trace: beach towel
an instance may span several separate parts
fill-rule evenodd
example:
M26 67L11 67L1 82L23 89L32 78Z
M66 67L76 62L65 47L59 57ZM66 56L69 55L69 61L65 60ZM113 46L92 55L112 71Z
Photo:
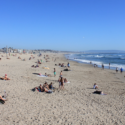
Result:
M66 82L63 83L70 83L70 81Z
M69 81L65 83L70 83L70 81Z
M39 77L46 77L48 76L42 75L36 75Z
M46 66L44 67L42 68L44 69L48 69L50 68Z

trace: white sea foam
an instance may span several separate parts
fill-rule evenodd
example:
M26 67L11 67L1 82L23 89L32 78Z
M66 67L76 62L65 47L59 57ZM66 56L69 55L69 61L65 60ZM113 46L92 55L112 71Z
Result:
M86 60L80 59L75 59L73 60L77 61L90 64L90 62L93 64L95 64L99 66L102 66L100 65L104 64L105 67L109 67L109 64L103 63L103 62L95 61ZM115 64L111 64L110 67L115 69L117 66L120 70L121 66L125 71L125 65Z
M105 56L101 56L97 55L95 57L101 58Z

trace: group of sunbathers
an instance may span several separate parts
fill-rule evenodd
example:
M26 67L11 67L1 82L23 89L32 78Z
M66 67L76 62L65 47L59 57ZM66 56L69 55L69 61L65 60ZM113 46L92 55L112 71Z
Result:
M36 89L40 92L52 93L53 92L52 88L53 90L53 83L52 82L49 84L48 85L46 81L43 85L43 87L40 83L40 86L35 88Z

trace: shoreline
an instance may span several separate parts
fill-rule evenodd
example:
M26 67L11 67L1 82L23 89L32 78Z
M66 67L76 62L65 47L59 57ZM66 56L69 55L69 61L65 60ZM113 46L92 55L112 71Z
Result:
M82 63L82 64L90 64L90 65L93 65L94 68L94 64L96 64L97 66L96 68L98 67L98 68L102 68L101 64L98 64L97 62L93 61L92 60L90 61L90 60L85 60L89 62L83 62L78 60L82 60L82 59L79 59L77 60L77 59L68 59L76 62L75 62ZM113 65L118 65L115 67L115 66L110 65L110 69L109 66L107 66L107 64L104 64L104 67L105 69L114 70L116 71L116 67L118 67L120 72L120 69L123 65L121 66L121 64L113 64ZM65 54L65 58L69 58L67 56L71 54ZM71 53L73 55L74 53ZM122 70L125 71L125 69ZM90 62L92 63L90 64ZM95 62L95 63L92 62ZM106 65L106 66L105 65Z

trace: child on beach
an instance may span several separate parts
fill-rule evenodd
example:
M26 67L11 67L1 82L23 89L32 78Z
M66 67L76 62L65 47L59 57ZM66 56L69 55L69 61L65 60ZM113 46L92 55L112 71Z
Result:
M56 75L56 69L54 67L54 78Z

